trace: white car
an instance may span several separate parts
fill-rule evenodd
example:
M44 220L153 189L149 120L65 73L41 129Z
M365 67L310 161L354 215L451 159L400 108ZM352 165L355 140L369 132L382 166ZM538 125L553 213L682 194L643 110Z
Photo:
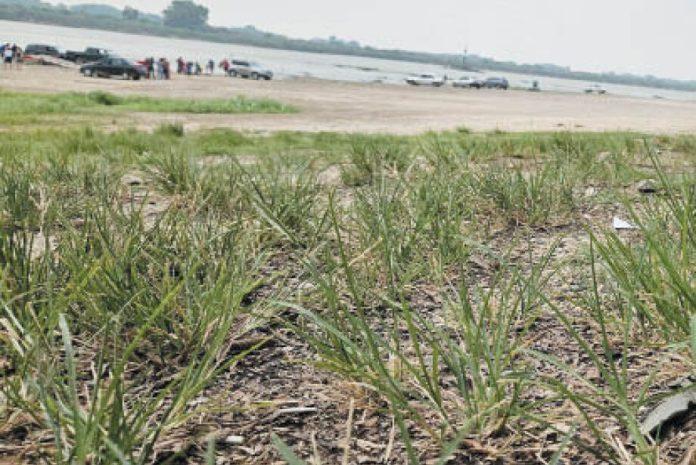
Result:
M433 74L421 74L419 75L409 76L406 80L407 84L418 86L425 86L440 87L445 84L445 77L438 77Z
M598 84L594 84L589 86L589 87L585 89L585 93L589 94L594 93L596 93L602 95L607 94L607 90L603 87Z
M452 86L456 88L474 88L479 89L484 86L484 81L480 79L469 76L463 76L459 78L452 81Z

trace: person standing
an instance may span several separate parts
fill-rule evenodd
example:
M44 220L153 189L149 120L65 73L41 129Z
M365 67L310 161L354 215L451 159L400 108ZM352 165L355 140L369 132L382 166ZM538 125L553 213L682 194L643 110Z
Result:
M15 44L13 46L13 57L16 68L16 69L21 70L23 62L24 57L23 56L23 49Z
M12 68L12 64L14 59L14 54L11 46L8 42L4 47L3 54L3 60L4 68Z
M229 73L230 67L230 63L228 59L226 58L222 58L224 59L220 62L219 67L224 71L225 75L228 75Z
M181 75L186 73L186 63L183 58L184 57L179 57L177 60L177 74Z
M207 71L209 75L213 75L214 73L215 67L215 63L213 59L209 59L207 66Z
M167 58L163 58L162 60L163 74L165 80L170 80L171 78L171 67L170 63Z
M160 58L157 63L157 79L159 80L163 80L165 79L164 74L164 58Z
M150 57L148 60L148 79L154 79L156 78L155 71L155 62L154 57Z

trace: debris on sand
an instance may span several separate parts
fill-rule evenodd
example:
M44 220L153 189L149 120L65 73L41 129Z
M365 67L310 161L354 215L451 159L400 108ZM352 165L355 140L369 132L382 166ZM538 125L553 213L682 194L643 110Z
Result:
M224 441L226 444L233 445L240 445L244 443L244 437L235 435L231 435L226 437Z
M636 189L639 193L646 194L651 194L657 192L657 184L654 180L650 179L642 180L636 184Z
M638 229L633 225L628 222L617 217L613 217L613 228L617 230L631 230Z
M667 429L675 423L679 423L680 419L684 419L690 415L696 415L696 386L693 386L687 390L670 396L656 406L640 425L641 433L646 436L652 435L658 431Z

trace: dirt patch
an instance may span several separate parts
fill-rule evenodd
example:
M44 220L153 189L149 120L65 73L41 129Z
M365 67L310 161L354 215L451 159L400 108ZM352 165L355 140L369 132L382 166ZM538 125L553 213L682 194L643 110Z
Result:
M342 173L340 167L336 165L331 165L322 171L318 173L317 178L318 183L323 185L330 186L337 186L341 184L341 179Z

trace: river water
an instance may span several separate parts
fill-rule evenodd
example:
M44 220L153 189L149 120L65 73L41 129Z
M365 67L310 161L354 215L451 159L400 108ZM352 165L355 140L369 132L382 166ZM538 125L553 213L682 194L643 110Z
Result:
M86 29L63 27L20 22L0 21L0 41L16 43L21 46L33 43L44 43L54 45L62 49L81 50L89 46L106 48L125 58L136 60L151 56L156 58L166 57L172 61L181 56L188 60L206 62L212 58L217 62L224 57L244 58L259 62L273 70L278 79L302 77L359 82L383 82L389 84L403 84L406 76L416 73L430 73L455 77L463 75L476 76L505 75L513 87L530 87L533 80L538 80L543 90L562 92L583 92L592 82L506 73L466 73L441 66L371 58L270 49L242 45L214 43L205 41L177 39ZM601 84L609 93L644 98L660 98L696 101L696 92L685 92L620 85Z

